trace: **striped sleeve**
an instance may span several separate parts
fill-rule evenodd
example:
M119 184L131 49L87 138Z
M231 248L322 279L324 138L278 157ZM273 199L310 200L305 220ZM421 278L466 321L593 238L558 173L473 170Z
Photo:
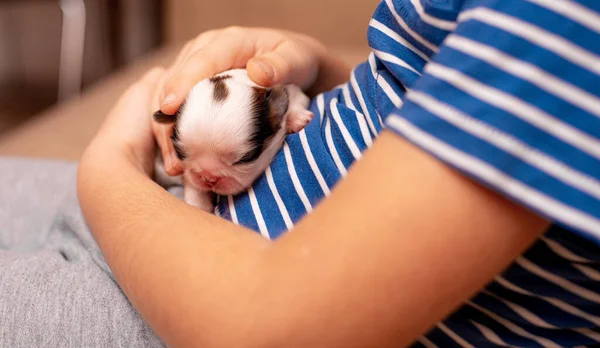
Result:
M386 126L438 158L480 182L559 224L600 243L600 44L600 1L528 0L468 0L458 15L456 28L444 40L435 56L426 64L423 74L406 94L404 104L386 118Z

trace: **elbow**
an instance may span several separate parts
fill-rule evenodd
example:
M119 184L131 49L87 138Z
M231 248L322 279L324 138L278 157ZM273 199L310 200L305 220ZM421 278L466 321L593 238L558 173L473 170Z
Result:
M262 301L253 296L246 296L245 292L240 292L234 301L222 300L216 311L210 310L211 315L207 316L205 311L199 315L203 317L200 321L202 324L189 331L190 335L188 340L172 345L179 347L234 347L257 348L282 347L307 347L300 342L301 337L294 336L302 330L298 330L299 318L293 314L293 310L288 313L287 306L275 305L268 300ZM259 296L264 298L269 296Z
M256 312L250 311L241 315L227 311L232 314L214 321L204 330L198 331L194 341L199 347L234 347L257 348L282 347L289 347L302 346L295 342L295 338L288 334L286 327L290 327L290 319L276 320L265 317ZM188 347L192 346L187 342L180 347Z

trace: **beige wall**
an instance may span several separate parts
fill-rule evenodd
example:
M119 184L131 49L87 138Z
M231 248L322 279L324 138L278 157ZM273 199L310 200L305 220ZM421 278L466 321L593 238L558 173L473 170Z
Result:
M166 0L166 39L170 42L184 41L205 30L233 25L278 27L303 32L319 39L329 45L335 47L357 47L366 48L366 32L370 18L380 0L305 0L299 1L279 0Z

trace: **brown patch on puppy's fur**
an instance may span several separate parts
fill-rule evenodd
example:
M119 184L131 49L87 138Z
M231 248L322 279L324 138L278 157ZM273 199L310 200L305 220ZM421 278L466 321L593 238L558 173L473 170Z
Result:
M185 151L182 148L180 144L178 122L181 110L185 107L187 100L180 105L180 106L177 112L173 115L168 115L159 110L153 114L153 118L157 123L164 124L173 124L173 132L170 138L172 142L174 149L179 160L184 160L186 157Z
M287 90L284 86L280 85L272 88L269 99L269 112L270 110L269 119L273 128L276 132L281 126L282 120L288 109L289 105L289 96Z
M171 140L178 159L182 161L186 159L187 156L180 143L179 130L177 126L178 125L176 125L171 136Z
M163 113L162 111L158 110L153 114L153 118L157 123L166 124L175 123L177 118L177 115L168 115Z
M227 74L223 75L220 75L214 76L209 79L211 82L215 82L219 80L223 80L227 79L232 78L232 76Z
M270 138L281 129L284 115L287 111L289 104L289 99L287 91L284 86L278 86L271 88L253 87L253 93L250 106L251 115L255 121L253 124L254 128L250 141L251 149L235 164L241 164L253 162L259 157Z
M223 75L219 76L215 76L209 79L214 84L213 97L213 98L215 102L219 102L224 101L227 97L229 93L227 86L223 81L227 79L232 77L229 75Z

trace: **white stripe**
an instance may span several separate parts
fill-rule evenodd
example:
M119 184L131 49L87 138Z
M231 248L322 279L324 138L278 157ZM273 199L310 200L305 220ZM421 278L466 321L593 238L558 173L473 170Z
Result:
M311 169L315 176L322 190L326 196L330 196L330 189L321 172L315 160L308 142L308 140L305 132L301 131L299 135L304 150ZM312 212L312 205L311 210Z
M345 104L351 109L355 111L358 111L350 95L348 83L346 83L342 88L342 93L346 102Z
M539 238L556 254L567 260L571 262L576 262L591 263L592 261L577 255L561 245L561 244L553 240L543 237Z
M538 316L527 309L519 305L507 300L500 297L488 291L484 290L482 292L497 299L501 301L510 308L517 314L530 323L539 327L550 329L557 329L558 327L547 322ZM597 340L600 335L594 333L590 330L580 329L574 328L573 330L592 339Z
M566 205L524 184L505 174L487 163L458 150L417 128L402 118L392 114L387 119L388 124L403 134L409 139L459 168L480 177L486 182L494 185L509 194L517 197L527 204L537 208L541 212L553 217L565 223L590 234L597 239L600 239L600 220L576 209Z
M593 329L585 328L582 329L578 328L573 329L573 330L594 340L598 342L600 342L600 333L595 332Z
M289 215L289 213L277 189L270 166L266 169L265 173L267 180L269 186L273 194L275 200L277 204L288 231L293 228L293 223Z
M400 97L396 94L390 85L385 77L381 75L380 74L377 80L377 81L379 85L393 104L396 108L400 108L403 104L403 102ZM383 121L381 121L382 123L383 125Z
M220 205L221 197L220 195L216 195L216 201L215 206L213 210L213 214L218 217L222 217L221 214L220 209Z
M539 327L551 329L559 329L554 325L548 323L538 316L521 306L509 301L502 298L488 291L484 291L485 293L494 297L501 301L511 308L515 312L524 319L533 324ZM597 340L600 335L589 330L583 329L573 328L573 330L592 339Z
M573 1L555 0L527 0L538 5L544 7L564 16L596 32L600 33L600 15L597 13Z
M461 112L449 105L445 104L430 96L419 92L411 91L407 94L407 98L413 101L429 112L450 123L466 132L471 134L499 148L528 163L551 176L556 178L567 184L600 200L600 182L593 178L572 168L568 165L553 158L524 143L517 138Z
M350 109L354 111L356 117L358 122L362 137L367 147L371 147L373 143L373 140L371 135L367 124L365 115L358 111L352 101L349 91L348 84L345 84L342 90L343 95L347 105Z
M579 270L581 272L591 279L597 282L600 282L600 272L597 271L592 268L585 266L576 264L572 265Z
M375 56L373 52L371 52L368 57L369 66L371 67L372 76L375 81L378 81L378 74L375 61ZM362 92L358 86L357 80L355 78L352 82L354 88L359 90L361 98L361 106L366 106L364 103L364 99L362 95ZM386 127L381 117L377 108L374 108L377 118L380 127ZM375 129L368 111L366 108L366 114L368 118L369 124L373 126L373 129ZM373 61L373 65L369 64ZM374 134L377 134L376 130ZM382 86L378 84L380 87Z
M312 206L305 192L297 174L295 167L288 144L284 142L283 148L289 174L292 181L295 189L297 193L305 208L306 212L312 212ZM304 130L300 131L304 133Z
M419 15L421 17L422 21L430 25L446 31L452 31L456 28L456 23L452 21L449 21L437 18L426 13L419 0L411 0L410 2L414 7L416 11Z
M338 99L336 98L332 98L329 106L332 113L333 118L335 121L340 131L345 142L352 154L355 159L360 159L362 156L362 154L346 127L339 113L338 106L337 107Z
M502 346L508 346L497 334L487 327L472 320L469 320L484 336L487 339L491 342L497 345Z
M452 85L485 102L509 113L531 124L585 152L600 160L600 141L593 137L588 135L576 128L565 123L542 110L516 97L478 81L462 73L457 70L433 63L426 65L425 71L433 76L445 81Z
M228 195L228 201L229 209L232 220L233 223L239 225L239 221L238 220L235 206L234 201L232 195Z
M548 339L534 335L526 331L522 328L509 321L502 318L490 311L470 301L467 303L490 317L508 329L516 334L533 340L537 342L541 345L546 348L556 347L557 348L561 347L552 341Z
M458 344L462 347L465 348L474 348L474 346L473 346L467 342L451 330L441 322L438 322L436 326L447 335L451 338Z
M438 348L438 346L424 336L421 336L416 340L427 348Z
M325 118L324 105L324 94L320 93L316 98L316 102L320 117L320 126L322 126L324 118Z
M249 187L248 193L250 200L252 209L254 214L261 234L264 238L270 239L270 236L268 232L267 227L261 212L256 195L252 187Z
M376 129L362 94L362 92L358 84L354 71L351 75L351 84L354 91L360 104L362 111L365 116L371 130L372 134L378 134L377 129ZM378 114L377 115L379 119L380 125L384 123L383 122ZM370 56L374 54L371 53Z
M380 59L403 67L413 72L419 76L421 76L421 73L404 61L398 57L386 52L380 51L372 48L372 52Z
M536 45L544 48L556 54L597 74L600 74L600 56L588 51L581 47L572 43L566 39L520 19L489 9L481 7L465 11L459 15L459 21L463 22L471 19L475 19L496 27L527 40Z
M462 37L451 35L446 39L445 44L472 56L485 61L498 68L523 79L556 96L586 111L595 116L600 117L600 98L574 85L562 80L532 64L515 58L497 49L487 45Z
M493 297L502 302L523 319L536 326L549 329L554 329L557 327L551 324L550 324L538 316L527 309L519 305L498 296L486 290L483 290L480 292L492 297Z
M371 68L372 73L378 84L379 85L396 108L400 108L403 104L402 99L398 96L390 85L387 81L384 76L377 74L376 68L375 55L370 55L368 59L369 64Z
M404 30L409 35L424 46L430 50L434 52L438 52L438 47L425 39L417 33L411 29L403 19L397 12L391 0L385 0L387 6L395 18L397 22Z
M330 121L326 119L325 131L326 141L332 157L338 169L342 176L346 176L347 172L345 167L340 158L332 138L331 125Z
M589 278L595 281L600 281L600 273L594 269L590 267L578 264L576 263L588 263L593 262L580 256L576 255L558 243L552 240L545 238L541 238L546 244L554 253L567 260L574 263L572 266L578 269L582 273L586 275Z
M510 290L529 296L538 298L545 301L558 308L562 310L575 316L580 317L600 327L600 317L595 316L591 314L585 312L565 302L552 297L541 296L533 293L521 288L498 275L495 279L496 282L501 285Z
M369 25L374 28L380 31L401 45L407 48L416 54L420 57L427 62L431 59L431 58L421 51L397 33L392 30L385 25L374 18L372 18Z
M545 270L522 256L516 259L516 263L530 272L578 296L600 305L600 294L582 287Z

